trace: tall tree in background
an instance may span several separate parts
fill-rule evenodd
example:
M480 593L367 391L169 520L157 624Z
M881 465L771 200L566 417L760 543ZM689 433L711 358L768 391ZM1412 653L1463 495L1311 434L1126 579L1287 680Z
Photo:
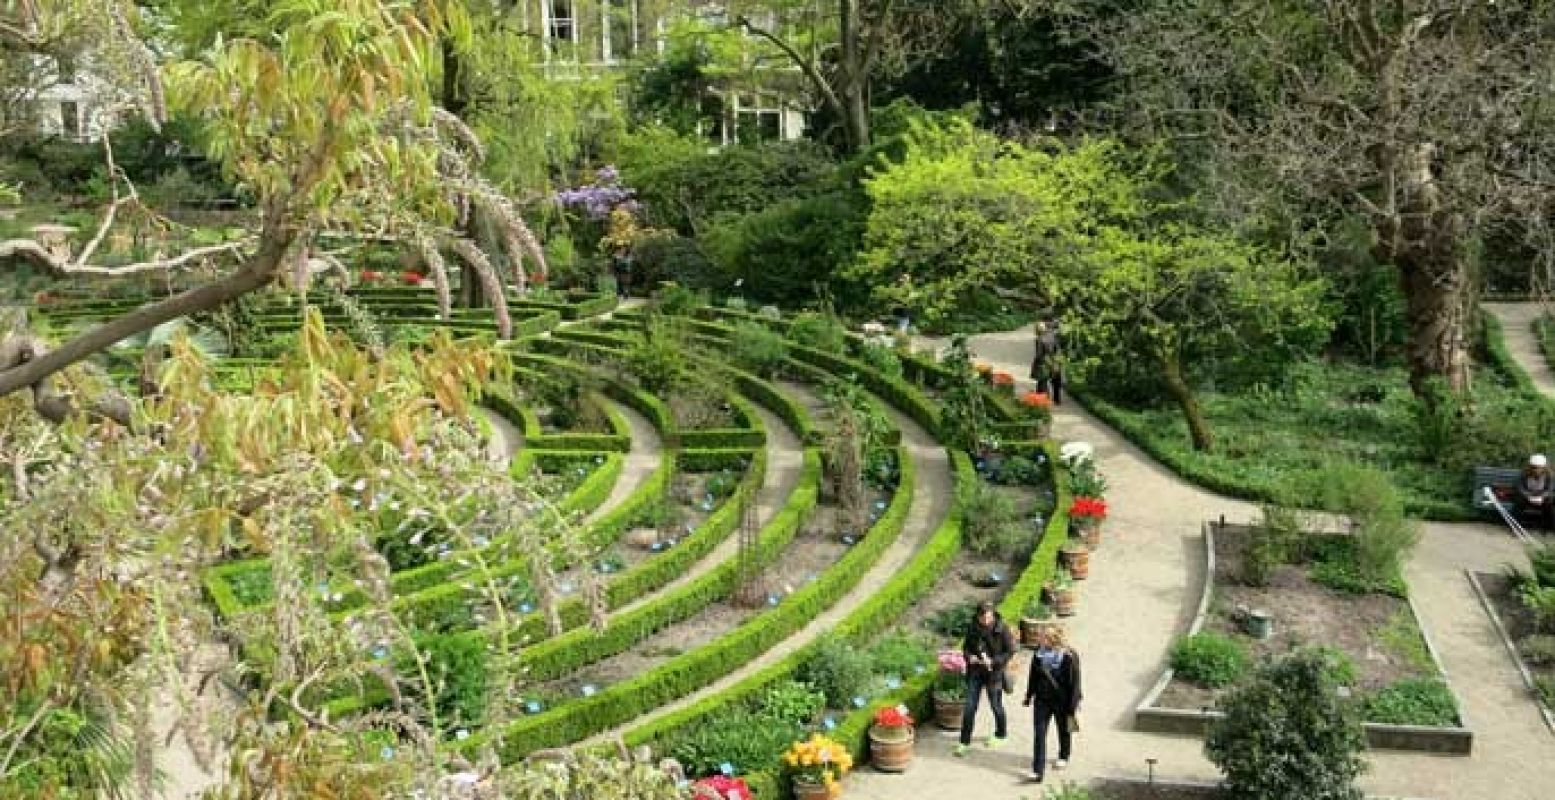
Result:
M1101 41L1127 92L1122 117L1139 137L1172 139L1203 168L1205 185L1232 217L1305 210L1316 218L1293 223L1313 229L1353 214L1367 221L1374 258L1394 268L1406 298L1407 354L1412 389L1427 400L1438 380L1457 392L1468 388L1466 315L1473 302L1473 251L1492 226L1516 225L1549 258L1548 218L1555 193L1555 80L1555 4L1547 0L1393 0L1160 0L1122 17L1080 23Z

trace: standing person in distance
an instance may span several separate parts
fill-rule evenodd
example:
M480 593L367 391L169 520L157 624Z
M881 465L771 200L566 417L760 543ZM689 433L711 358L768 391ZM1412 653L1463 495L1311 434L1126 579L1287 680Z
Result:
M1044 636L1031 660L1024 706L1034 707L1034 749L1031 780L1042 783L1046 764L1048 727L1053 722L1058 732L1059 752L1053 768L1060 771L1066 767L1072 751L1072 733L1079 728L1075 722L1082 696L1079 657L1068 645L1062 627L1052 627Z
M964 756L969 748L981 694L986 692L995 720L995 732L987 741L987 746L994 749L1002 746L1008 737L1006 712L1003 706L1007 664L1016 651L1016 642L1012 631L1002 620L991 602L985 600L979 604L963 641L963 651L967 664L968 691L962 717L960 740L953 753L958 756Z

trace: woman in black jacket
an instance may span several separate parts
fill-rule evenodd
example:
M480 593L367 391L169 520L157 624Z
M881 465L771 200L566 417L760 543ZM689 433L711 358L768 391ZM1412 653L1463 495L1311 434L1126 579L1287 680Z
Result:
M1058 731L1059 755L1053 766L1056 770L1065 768L1071 755L1072 722L1078 710L1082 696L1079 657L1067 644L1062 628L1051 627L1031 659L1027 691L1023 705L1034 706L1034 756L1031 779L1042 783L1046 758L1047 730L1050 722L1055 722Z

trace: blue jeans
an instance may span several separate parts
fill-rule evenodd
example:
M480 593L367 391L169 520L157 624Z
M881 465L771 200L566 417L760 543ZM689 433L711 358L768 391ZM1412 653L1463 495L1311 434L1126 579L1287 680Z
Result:
M1003 674L982 670L977 672L968 672L968 687L966 700L963 712L960 742L964 745L969 745L980 701L980 695L986 691L995 717L996 728L994 736L1004 739L1007 735L1007 719L1003 704Z

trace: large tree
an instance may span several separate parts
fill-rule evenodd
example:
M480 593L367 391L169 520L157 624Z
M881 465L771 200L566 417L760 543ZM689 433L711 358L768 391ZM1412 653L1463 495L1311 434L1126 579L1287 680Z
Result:
M87 61L100 70L121 62L137 67L123 83L124 96L154 121L165 120L168 104L203 122L211 156L256 197L251 236L130 265L105 266L92 261L121 209L142 203L136 189L113 163L111 134L102 138L112 197L91 240L75 254L29 238L0 242L0 263L25 257L55 276L121 276L145 273L166 274L204 265L218 277L99 325L52 349L23 329L0 334L0 396L30 387L38 398L56 398L47 381L52 374L119 341L173 319L208 310L289 276L303 287L314 269L340 266L319 243L323 234L362 234L395 240L418 253L432 271L443 314L448 314L449 283L441 253L446 250L471 267L494 304L502 336L510 330L501 276L485 252L461 234L458 223L478 211L492 226L513 270L512 281L523 286L522 259L533 258L543 272L543 255L512 202L477 172L485 148L468 126L436 105L430 91L439 36L468 30L457 3L401 0L299 0L273 6L260 37L220 39L193 59L157 64L133 27L133 7L121 0L41 0L9 5L0 19L0 37L27 45L50 41L51 30L71 28L86 39ZM96 13L114 24L87 24ZM57 402L39 408L58 416Z
M1408 362L1415 393L1426 397L1435 378L1460 391L1467 387L1466 315L1472 302L1472 252L1489 230L1511 226L1526 233L1531 246L1551 252L1547 229L1555 191L1555 137L1550 136L1555 105L1555 6L1547 0L1149 0L1133 13L1095 24L1094 30L1123 81L1126 100L1122 116L1136 136L1170 138L1200 169L1201 185L1227 202L1221 208L1234 215L1277 217L1290 228L1323 229L1350 215L1367 221L1374 258L1394 267L1407 301Z

